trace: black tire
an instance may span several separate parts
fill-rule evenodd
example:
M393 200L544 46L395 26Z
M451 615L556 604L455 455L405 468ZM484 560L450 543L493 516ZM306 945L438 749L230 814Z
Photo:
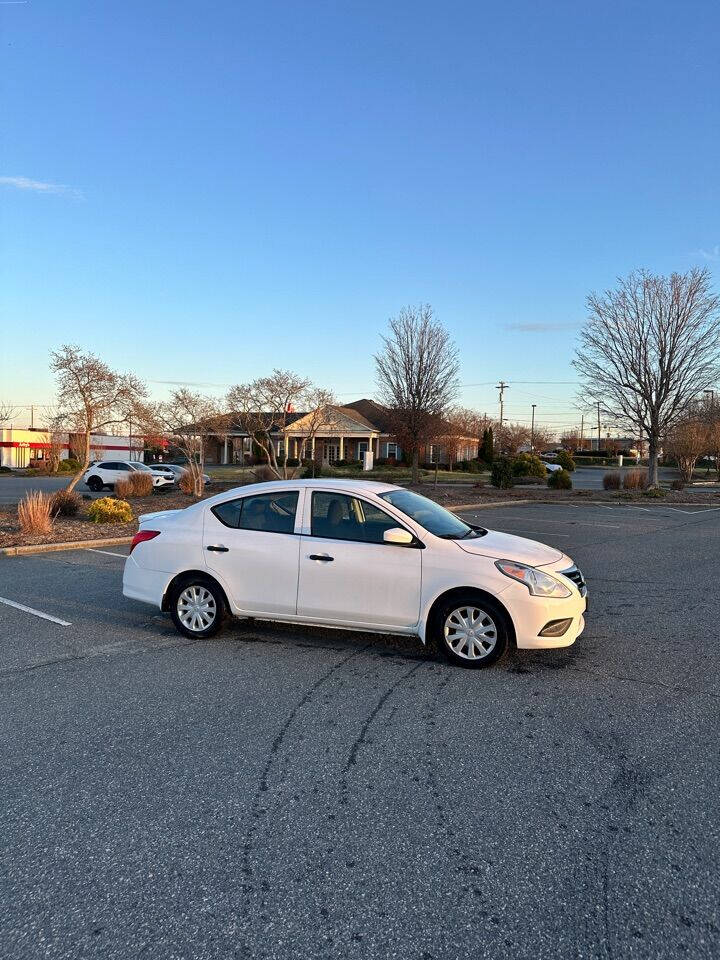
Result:
M458 594L439 604L433 613L428 628L428 637L452 664L466 668L481 669L501 661L507 654L511 646L511 632L506 611L495 601L469 591L464 594Z
M96 492L101 492L104 486L102 481L99 477L95 476L91 476L88 480L86 485L91 491Z
M199 574L185 576L171 588L169 599L170 614L177 631L184 636L196 639L208 638L218 633L222 626L226 613L225 597L217 583L210 578ZM199 628L193 628L191 621L193 617L192 601L193 592L197 602L195 622ZM207 617L210 612L214 614L210 622L206 623ZM186 606L183 614L183 602ZM212 597L211 602L206 595Z

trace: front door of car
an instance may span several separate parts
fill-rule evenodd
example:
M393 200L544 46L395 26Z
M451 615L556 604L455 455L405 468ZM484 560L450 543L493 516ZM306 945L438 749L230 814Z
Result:
M422 550L419 545L407 546L383 542L384 530L400 527L399 522L379 507L362 498L328 491L313 491L306 507L307 520L301 546L298 591L298 617L363 626L412 627L419 621Z
M295 531L299 493L297 489L239 497L216 504L205 511L203 533L203 555L209 572L215 574L231 594L231 600L238 611L259 614L294 615L296 611L300 535Z

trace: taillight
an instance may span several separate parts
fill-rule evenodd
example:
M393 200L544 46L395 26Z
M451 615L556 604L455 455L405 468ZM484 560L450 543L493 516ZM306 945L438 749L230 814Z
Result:
M146 541L151 540L160 535L160 531L152 530L140 530L135 535L131 543L130 554L138 544Z

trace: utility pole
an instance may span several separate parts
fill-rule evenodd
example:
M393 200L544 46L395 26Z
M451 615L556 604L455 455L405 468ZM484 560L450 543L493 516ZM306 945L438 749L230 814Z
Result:
M597 401L597 433L598 447L597 446L598 455L601 448L601 433L600 410L600 401Z
M584 440L584 414L581 415L580 439L579 446L580 450L584 449L583 448Z
M504 402L503 398L504 392L508 387L508 384L503 381L500 381L496 388L499 390L499 395L500 417L499 423L501 428L503 424L504 414Z
M31 405L30 410L31 408L31 415L30 430L34 429L34 405Z
M537 405L533 402L532 406L531 435L531 453L534 452L534 447L535 425L535 410Z

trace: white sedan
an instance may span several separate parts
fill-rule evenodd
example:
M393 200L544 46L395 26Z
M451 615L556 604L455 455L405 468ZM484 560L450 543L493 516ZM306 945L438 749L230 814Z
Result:
M124 568L123 593L169 612L179 633L196 638L215 635L227 615L321 625L338 628L417 635L422 642L434 641L452 662L467 667L484 667L499 659L512 645L525 649L564 647L573 643L583 630L587 588L581 572L562 551L524 538L472 526L427 498L400 487L376 482L315 479L259 483L227 491L181 510L144 514Z

